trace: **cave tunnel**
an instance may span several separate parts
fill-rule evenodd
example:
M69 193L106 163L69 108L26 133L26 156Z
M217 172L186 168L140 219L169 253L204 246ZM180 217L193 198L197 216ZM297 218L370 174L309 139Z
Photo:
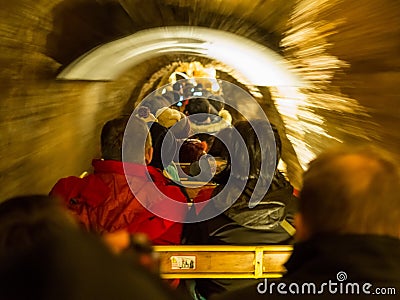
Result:
M271 121L277 125L283 140L283 159L287 165L289 178L295 187L301 188L301 175L310 160L326 148L339 143L373 142L397 155L400 142L399 124L400 72L400 2L391 0L243 0L239 1L187 0L15 0L1 2L0 18L1 156L0 168L1 188L1 200L24 194L47 193L59 178L79 174L90 168L91 159L99 156L99 134L102 126L107 120L132 111L134 104L156 89L167 83L169 76L183 64L196 61L215 68L218 78L239 86L255 97ZM144 48L138 53L142 40L152 34L156 36L155 42L163 42L171 38L168 34L181 41L166 51L161 47L156 51ZM196 46L220 43L223 47L218 50L201 52ZM253 53L254 49L271 54L269 63ZM218 40L219 35L230 37L227 45ZM280 80L287 75L295 81Z

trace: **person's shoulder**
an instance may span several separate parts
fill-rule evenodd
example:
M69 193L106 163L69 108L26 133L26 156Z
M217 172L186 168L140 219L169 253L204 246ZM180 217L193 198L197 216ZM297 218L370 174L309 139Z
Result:
M148 170L152 181L146 183L145 188L148 193L159 199L164 198L170 198L177 201L186 203L188 199L186 195L182 191L180 187L173 181L163 175L162 171L158 169L148 165Z
M173 180L172 180L164 175L164 172L160 169L156 168L152 166L147 166L147 169L151 178L152 182L158 187L158 186L173 187L177 187Z
M95 174L91 174L82 178L74 176L67 177L59 180L52 189L49 194L49 195L53 197L58 198L69 204L72 204L70 202L76 203L84 201L94 207L99 205L105 201L109 196L111 192L110 188L100 177Z
M166 185L169 183L169 179L168 178L164 176L163 172L159 169L149 165L147 166L147 170L150 176L152 181L157 184L161 184Z
M76 188L84 184L84 183L83 179L75 176L71 176L63 178L62 178L58 180L51 190L49 194L50 196L63 198L70 193L72 189Z

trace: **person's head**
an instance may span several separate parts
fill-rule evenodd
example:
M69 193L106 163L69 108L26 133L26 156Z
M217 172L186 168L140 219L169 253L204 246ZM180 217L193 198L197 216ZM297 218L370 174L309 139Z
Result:
M166 107L159 109L156 113L156 117L158 121L158 123L167 128L169 128L173 126L178 122L180 121L183 116L182 115L180 111L167 107Z
M192 163L199 160L202 155L206 154L205 149L206 151L206 144L201 142L200 140L194 139L188 139L184 141L179 150L179 162L182 163Z
M39 242L49 239L55 236L62 235L65 230L69 228L74 228L78 226L58 200L44 195L33 195L31 196L23 196L12 198L0 203L0 250L4 253L9 253L22 252L34 246Z
M224 109L224 105L225 105L223 97L217 95L213 95L209 97L208 100L211 106L212 105L218 113L219 112L223 109Z
M176 81L172 86L174 91L178 91L178 92L182 90L183 86L182 82L180 81Z
M193 116L189 119L196 121L194 122L203 122L207 120L209 116L206 115L210 114L210 105L207 99L201 98L193 98L189 99L188 103L185 108L185 114L188 115ZM200 114L201 115L196 115L196 114Z
M0 299L34 299L49 300L55 299L64 300L97 299L177 299L162 284L160 280L130 260L125 257L113 255L97 236L75 228L59 227L59 223L55 222L56 214L49 222L50 214L45 217L35 219L19 209L10 209L14 213L20 211L23 220L29 219L29 223L25 223L22 227L17 225L21 220L14 218L16 239L19 238L22 247L22 236L29 236L31 240L35 239L34 243L26 247L21 251L6 252L0 250ZM37 216L43 214L35 209L33 214ZM25 228L25 232L21 235L21 228ZM17 215L11 214L7 220ZM0 223L4 226L2 218ZM43 198L38 200L43 203ZM24 202L31 202L29 199ZM51 226L56 225L56 229Z
M167 99L160 95L153 95L145 98L140 104L142 106L148 107L153 115L155 115L157 111L158 110L164 107L168 107L170 104L170 103Z
M249 170L241 168L232 169L232 176L243 179L256 178L265 179L269 178L271 167L274 171L276 168L276 160L271 161L271 157L276 157L276 142L275 133L271 130L271 126L266 120L253 120L251 123L247 121L240 121L234 125L240 136L238 136L232 131L231 133L229 149L231 163L235 163L239 166L249 163ZM257 128L258 136L254 129ZM248 154L248 161L246 158Z
M370 234L387 235L400 238L400 203L398 195L400 179L399 164L390 155L379 149L369 146L335 148L320 155L310 163L309 168L304 175L303 188L300 193L300 200L299 213L296 219L299 240L304 240L319 234Z
M178 92L171 90L170 91L166 91L162 96L163 97L169 102L169 105L175 104L176 102L180 100Z
M139 118L134 116L130 118L128 116L124 116L109 121L104 125L101 134L101 146L102 158L106 160L111 160L122 161L122 149L124 138L125 136L125 141L124 148L125 146L124 160L127 162L137 163L139 164L150 163L152 156L151 136L145 122ZM136 135L146 137L144 145L135 138Z
M153 157L150 165L154 167L162 170L164 169L162 157L162 150L165 152L164 159L165 166L168 166L172 161L174 157L177 145L176 146L176 141L174 136L169 130L155 121L150 128L151 135L153 148Z
M111 160L122 161L122 144L124 136L125 129L127 124L129 120L129 117L126 116L118 118L106 122L102 129L101 134L101 146L102 158L106 160Z
M211 134L205 133L200 133L193 136L194 139L197 139L201 141L206 143L207 147L205 151L207 152L212 148L215 138L215 136Z
M193 93L195 89L194 88L193 84L189 83L188 83L184 86L182 94L184 99L187 99L193 96Z
M231 133L233 129L230 127L228 127L221 130L217 133L215 135L213 139L212 144L208 152L211 155L215 157L220 157L226 160L227 162L229 159L229 155L227 147L223 141L227 142L229 141L231 137Z

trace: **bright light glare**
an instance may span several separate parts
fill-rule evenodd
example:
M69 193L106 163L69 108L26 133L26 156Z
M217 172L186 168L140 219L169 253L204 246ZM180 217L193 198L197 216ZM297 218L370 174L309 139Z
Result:
M148 29L98 47L80 57L67 67L59 74L58 79L82 80L115 80L124 72L138 64L161 55L179 53L194 55L214 59L231 67L241 74L249 85L264 86L302 86L301 81L290 72L290 66L283 58L270 49L246 38L220 30L198 27L184 26L178 27L167 27Z

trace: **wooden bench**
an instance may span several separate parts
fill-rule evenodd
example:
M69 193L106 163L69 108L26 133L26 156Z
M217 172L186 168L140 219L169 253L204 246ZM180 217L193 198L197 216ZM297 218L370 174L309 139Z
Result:
M154 250L159 256L161 265L160 268L161 276L168 279L175 278L274 278L281 277L285 270L283 265L289 257L292 251L292 246L281 245L257 246L207 245L196 246L186 245L175 245L173 246L154 246Z

